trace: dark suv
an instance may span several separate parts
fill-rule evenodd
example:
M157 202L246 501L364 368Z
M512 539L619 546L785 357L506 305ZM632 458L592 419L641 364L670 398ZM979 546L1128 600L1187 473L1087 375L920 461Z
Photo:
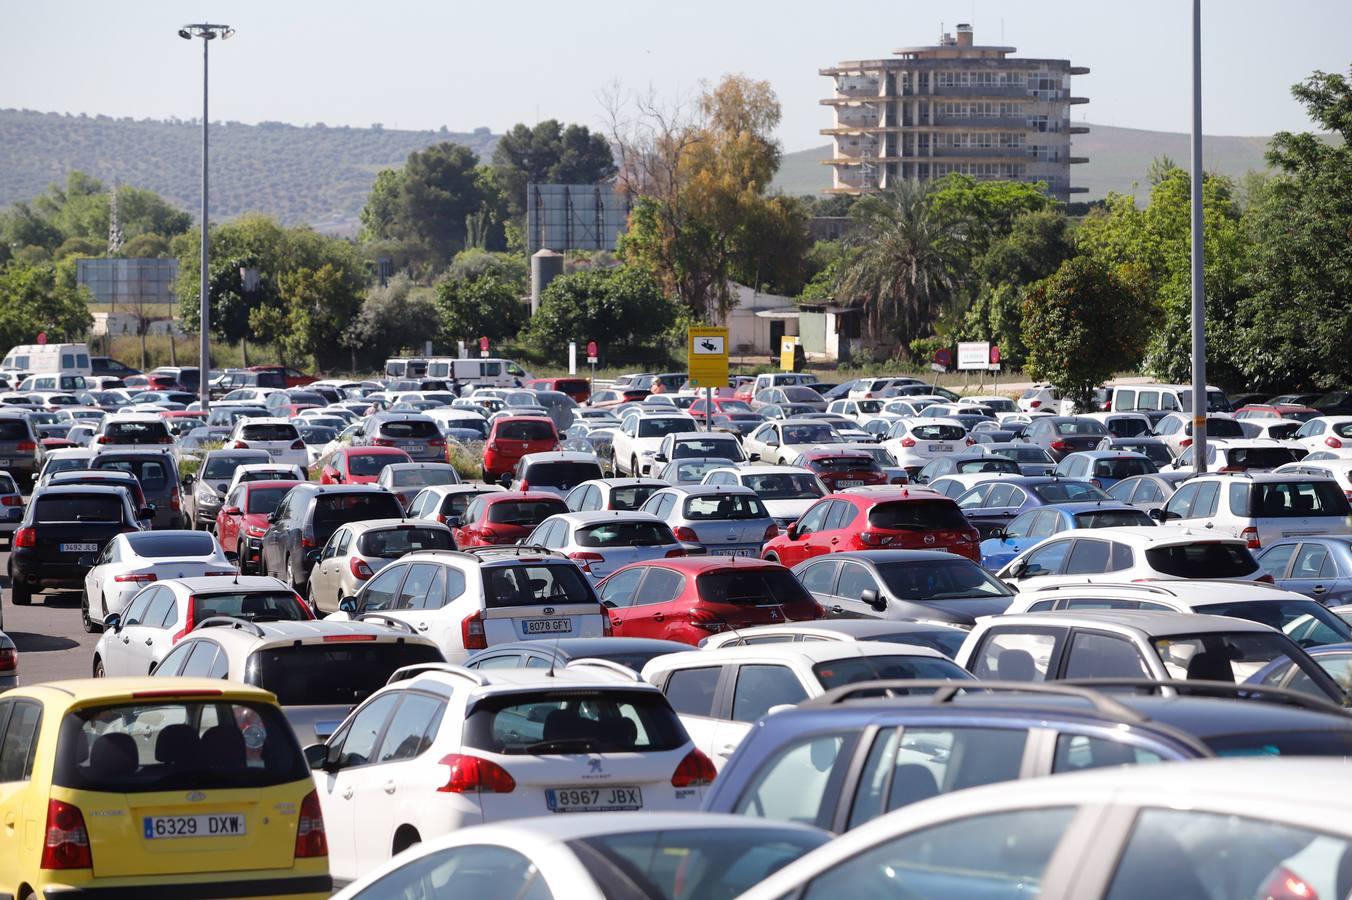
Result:
M309 575L320 551L338 528L346 523L374 519L403 518L403 512L395 495L386 490L369 485L322 485L305 482L291 489L268 519L269 524L262 541L261 562L264 574L280 578L288 583L304 597L307 591Z
M1105 425L1097 420L1082 416L1050 416L1035 418L1019 436L1022 441L1042 447L1057 462L1070 453L1096 449L1100 442L1110 435Z
M23 489L27 489L39 468L38 453L38 438L30 421L19 411L12 412L0 411L0 468L9 472Z
M142 525L138 515L148 511L134 509L131 491L120 486L72 485L43 488L34 495L12 539L9 569L11 584L11 602L17 605L30 605L32 593L54 588L77 590L84 588L84 579L94 560L108 542L119 533L141 530Z
M129 472L138 479L146 503L154 512L154 527L161 529L177 529L186 527L186 519L183 513L179 479L176 462L171 453L161 450L127 448L100 452L87 463L91 469Z

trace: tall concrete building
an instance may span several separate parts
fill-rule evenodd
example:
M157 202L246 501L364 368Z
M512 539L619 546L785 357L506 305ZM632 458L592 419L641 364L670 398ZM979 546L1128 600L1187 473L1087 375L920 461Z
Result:
M821 132L833 139L833 157L823 162L833 168L833 186L827 192L853 194L883 190L901 180L928 180L959 172L982 180L1045 181L1052 196L1061 200L1087 189L1070 186L1070 165L1088 161L1071 155L1071 134L1087 133L1087 127L1071 125L1070 108L1089 100L1071 95L1071 75L1088 74L1089 68L1073 66L1068 60L1015 58L1015 47L975 45L972 26L959 23L955 35L944 34L938 45L894 50L895 58L849 61L819 71L835 81L835 95L820 102L835 110L835 125Z

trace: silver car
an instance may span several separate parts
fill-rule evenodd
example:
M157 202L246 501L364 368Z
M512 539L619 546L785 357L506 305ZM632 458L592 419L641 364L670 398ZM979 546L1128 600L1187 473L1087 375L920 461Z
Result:
M408 553L423 550L450 550L456 547L448 526L425 520L411 521L400 519L375 519L349 523L336 530L320 552L310 575L307 601L317 616L338 611L339 599L356 595L363 585L385 566Z
M375 483L397 495L401 508L406 509L423 488L432 486L458 484L461 480L455 468L448 463L415 462L411 463L396 463L383 467Z
M684 543L702 545L708 553L715 555L759 557L763 543L778 535L778 529L768 510L755 492L747 487L699 484L674 486L657 492L646 501L641 511L651 513L668 523L677 539Z
M687 552L666 523L652 514L630 511L588 511L553 515L541 522L525 540L524 544L544 547L568 555L594 583L623 566L631 563L674 556L684 556Z

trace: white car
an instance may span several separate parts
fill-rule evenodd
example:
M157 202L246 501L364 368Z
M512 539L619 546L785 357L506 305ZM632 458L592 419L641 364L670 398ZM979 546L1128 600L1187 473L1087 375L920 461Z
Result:
M251 481L307 481L307 470L303 465L264 463L251 463L237 466L224 493L228 496L239 484Z
M1000 395L975 395L962 397L956 402L960 406L972 405L985 407L997 416L1003 414L1017 414L1019 409L1013 400L1006 396Z
M1164 528L1149 526L1126 526L1096 529L1067 531L1053 536L1019 554L995 574L1019 591L1037 591L1049 585L1105 581L1114 583L1137 580L1216 579L1271 582L1272 578L1258 565L1244 540L1197 528Z
M426 842L377 869L339 893L334 900L347 900L420 896L429 870L438 872L437 887L448 897L566 898L570 900L611 900L610 874L616 866L654 887L660 897L710 896L729 897L750 888L792 860L827 841L831 835L806 825L772 822L744 815L620 812L573 816L547 816L469 828ZM656 851L634 858L633 847L648 847ZM692 886L686 871L699 872Z
M823 900L857 897L1036 897L1040 900L1138 900L1144 898L1203 900L1220 897L1320 898L1346 897L1348 890L1347 860L1352 858L1352 804L1342 791L1330 789L1347 777L1346 760L1298 758L1201 760L1178 764L1121 767L971 788L916 803L850 831L763 880L738 900L777 900L784 897ZM938 885L926 893L897 889L902 885ZM1227 886L1218 894L1217 878Z
M301 467L308 466L308 456L305 445L296 428L287 418L274 417L270 418L250 418L237 420L226 445L239 449L260 449L268 452L274 463L295 465Z
M739 486L749 488L759 497L778 527L785 528L794 522L814 503L829 492L818 476L808 469L799 467L747 464L734 467L715 469L705 474L701 484Z
M1295 433L1293 438L1312 452L1320 450L1340 450L1352 446L1352 416L1320 416L1306 421Z
M746 460L740 441L735 435L715 432L702 432L692 431L669 434L663 438L653 459L658 467L672 461L691 458L723 458L738 464Z
M899 420L893 424L882 444L902 466L908 469L922 467L932 459L965 451L973 443L968 438L966 428L957 420L916 418Z
M877 398L863 398L859 399L843 399L832 401L827 408L828 413L844 416L852 419L861 424L868 419L882 414L885 401Z
M474 483L470 484L459 484L437 485L425 488L416 495L406 510L408 518L432 520L455 527L461 523L463 514L473 499L483 493L500 492L507 490L500 485Z
M1352 457L1321 459L1311 461L1308 457L1302 461L1282 465L1273 470L1273 474L1302 475L1329 478L1338 483L1348 498L1352 502Z
M1164 441L1169 447L1175 458L1180 458L1185 449L1191 446L1193 441L1193 426L1191 414L1181 413L1169 413L1161 418L1155 425L1153 435ZM1224 440L1243 439L1247 436L1240 422L1223 413L1209 413L1206 418L1208 440Z
M654 460L662 440L669 434L689 432L698 427L690 415L667 412L647 413L635 411L625 414L622 426L613 433L611 445L611 462L615 475L625 474L633 477L651 475L656 471Z
M1307 455L1306 448L1293 441L1280 441L1269 439L1256 438L1252 439L1216 439L1207 441L1207 470L1213 472L1258 472L1269 471L1290 463L1295 463ZM1195 446L1188 446L1172 465L1164 468L1176 471L1190 471L1194 468Z
M83 628L90 633L101 632L107 614L124 612L130 599L147 584L166 579L211 576L231 576L239 571L227 557L215 536L206 532L187 530L126 532L117 535L104 546L86 575L81 605Z
M835 445L845 441L830 423L808 418L791 418L766 422L755 430L743 440L743 449L749 460L783 466L789 465L791 460L808 450L824 444Z
M1050 409L1055 412L1061 399L1057 388L1051 384L1039 383L1025 390L1017 401L1017 406L1020 412L1029 413Z
M121 613L109 612L104 619L104 631L95 647L93 673L95 677L150 674L175 645L201 622L215 616L230 616L248 619L256 616L279 620L310 620L310 614L301 598L290 588L276 579L264 576L239 576L230 578L217 576L171 579L149 584L131 598Z
M1160 512L1152 515L1162 523L1238 537L1255 550L1286 537L1352 534L1352 512L1342 485L1333 479L1312 475L1268 472L1236 475L1204 475L1188 480L1173 494Z
M564 499L570 511L579 512L599 510L637 510L655 492L669 486L666 482L655 478L606 478L587 481L573 488Z
M327 830L331 874L340 882L363 876L415 844L461 831L466 827L534 816L609 811L696 811L715 774L711 761L697 751L662 693L619 665L591 663L552 669L492 669L476 671L443 664L414 665L395 673L389 684L361 704L326 743L307 746ZM481 884L466 897L503 897L506 884ZM378 890L369 896L390 896Z
M771 643L703 650L698 653L675 653L654 658L644 666L643 677L664 691L696 745L720 770L758 719L853 681L891 679L970 679L970 675L944 655L927 647L868 641L823 641L799 643Z

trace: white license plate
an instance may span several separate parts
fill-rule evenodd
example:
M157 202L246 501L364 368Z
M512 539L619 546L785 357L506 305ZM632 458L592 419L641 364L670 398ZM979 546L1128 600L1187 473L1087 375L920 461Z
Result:
M842 480L837 482L837 487L848 487L859 486L863 484L863 480Z
M929 444L928 448L930 452L951 452L952 448L950 445L944 444Z
M638 810L642 808L641 788L634 786L611 786L596 788L558 788L545 790L548 808L555 813L578 812L625 811Z
M523 631L527 634L565 633L573 631L571 618L560 618L558 619L529 619L523 621Z
M243 836L246 832L246 823L244 814L225 814L201 814L178 816L143 816L143 834L146 839L187 838L204 837Z
M11 465L12 461L9 459L0 459L0 468L5 468Z
M405 451L411 453L424 451L426 448L424 444L406 444L404 447Z
M749 557L753 555L752 549L713 549L712 555L744 557Z
M64 543L59 545L60 552L75 553L84 553L97 552L99 548L97 544L93 543Z

